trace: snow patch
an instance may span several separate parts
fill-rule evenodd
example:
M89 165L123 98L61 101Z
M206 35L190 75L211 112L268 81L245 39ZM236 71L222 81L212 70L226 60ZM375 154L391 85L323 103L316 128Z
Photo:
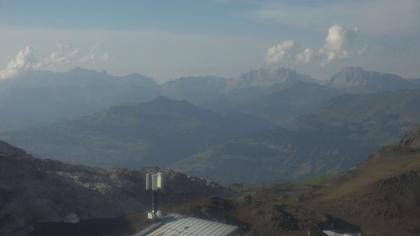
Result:
M363 234L359 233L338 233L333 231L325 230L322 232L329 236L360 236Z

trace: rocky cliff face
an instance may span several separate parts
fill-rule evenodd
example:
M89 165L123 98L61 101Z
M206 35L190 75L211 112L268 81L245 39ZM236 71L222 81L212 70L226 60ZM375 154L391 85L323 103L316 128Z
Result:
M28 154L3 142L0 142L0 235L26 235L34 223L48 221L76 221L80 219L85 219L103 217L112 217L132 212L144 210L150 205L150 196L144 189L144 171L114 170L109 171L85 167L64 164L56 161L36 159ZM164 171L167 187L161 199L163 203L177 203L186 202L204 196L210 195L229 194L226 190L214 183L203 179L188 176L171 171Z
M408 149L412 151L416 151L420 150L420 126L417 127L417 128L412 131L405 134L400 142L400 147L402 147Z

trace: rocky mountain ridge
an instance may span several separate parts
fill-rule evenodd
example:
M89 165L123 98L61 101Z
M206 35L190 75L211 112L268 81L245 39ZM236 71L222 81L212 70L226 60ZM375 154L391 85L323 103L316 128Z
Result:
M417 80L413 79L407 79L393 74L376 72L372 71L368 71L360 67L347 67L342 70L331 77L327 83L328 86L341 90L352 93L369 92L392 91L403 89L407 89L417 87L420 85Z
M36 222L58 222L75 221L93 218L114 217L133 212L144 211L150 207L150 195L144 189L144 178L145 170L126 170L122 169L106 170L70 165L56 161L37 159L26 153L3 142L0 142L0 235L26 235ZM205 179L188 176L168 170L163 170L165 177L166 183L165 193L161 199L163 203L183 203L202 197L210 195L227 195L231 193L215 183Z

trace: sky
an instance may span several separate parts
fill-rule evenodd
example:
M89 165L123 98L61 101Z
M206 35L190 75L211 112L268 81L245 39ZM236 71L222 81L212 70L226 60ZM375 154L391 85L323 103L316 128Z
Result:
M221 0L122 0L118 1L104 0L40 0L34 1L12 0L0 0L0 79L8 79L29 70L65 71L75 67L82 67L119 75L134 73L144 74L162 82L183 76L196 75L215 75L234 77L252 69L284 66L324 79L346 66L361 66L367 69L399 74L406 77L420 77L420 0Z

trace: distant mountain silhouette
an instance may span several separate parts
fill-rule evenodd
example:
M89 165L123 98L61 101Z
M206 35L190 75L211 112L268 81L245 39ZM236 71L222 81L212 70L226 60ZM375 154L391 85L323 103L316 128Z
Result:
M383 73L377 72L367 71L360 67L348 67L339 72L332 77L327 84L328 86L348 92L358 93L361 92L372 92L389 91L393 91L403 89L409 89L415 87L419 87L420 83L416 80L405 79L399 76L393 74Z
M249 87L270 87L277 84L288 84L293 83L299 81L314 82L312 78L308 76L302 75L293 70L281 67L274 69L259 68L260 69L247 72L243 74L238 78L232 81L231 80L230 88L231 90Z
M144 102L161 95L177 100L184 100L217 112L241 112L259 116L277 123L289 122L297 116L314 111L325 101L339 94L390 91L409 88L420 87L420 80L402 78L396 75L367 71L361 68L347 68L336 74L326 83L321 83L309 76L300 74L294 70L279 67L275 69L262 68L245 73L237 78L231 79L214 76L199 76L183 77L160 85L153 80L143 75L135 74L124 76L113 76L106 73L78 68L65 72L33 71L21 75L16 78L0 81L0 117L2 121L0 125L0 131L31 127L60 120L67 120L100 111L117 105Z
M236 111L259 116L277 123L285 123L302 114L314 111L324 102L330 98L335 96L339 93L333 89L323 86L313 79L307 76L301 75L295 71L283 68L274 70L268 69L260 69L246 73L231 82L228 92L224 96L202 105L215 111L222 112Z
M178 100L185 100L190 102L194 104L202 104L210 101L219 98L225 94L228 86L229 80L225 78L221 77L211 76L193 76L189 77L183 77L167 82L162 85L162 95Z
M112 106L124 103L136 103L149 100L158 95L159 91L159 85L151 79L141 75L136 74L119 77L100 72L77 68L64 73L43 71L32 71L13 79L0 81L0 120L1 118L0 130L8 130L39 125L43 123L56 121L60 119L72 119L84 115L103 110Z

